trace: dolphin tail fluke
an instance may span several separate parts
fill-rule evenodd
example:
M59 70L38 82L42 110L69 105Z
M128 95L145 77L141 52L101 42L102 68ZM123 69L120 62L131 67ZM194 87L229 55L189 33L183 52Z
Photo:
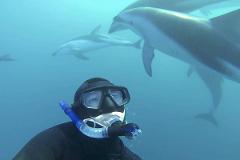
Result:
M213 112L208 112L210 113L202 113L195 116L195 119L201 119L209 122L215 126L218 127L218 123L216 119L213 114Z
M74 56L82 60L90 60L90 59L81 53L75 53L77 54L73 54Z
M136 48L139 49L141 49L141 45L142 39L141 39L137 41L132 45Z
M154 48L149 45L149 44L145 42L144 44L142 56L143 60L143 62L145 70L150 77L152 77L152 61L154 57Z

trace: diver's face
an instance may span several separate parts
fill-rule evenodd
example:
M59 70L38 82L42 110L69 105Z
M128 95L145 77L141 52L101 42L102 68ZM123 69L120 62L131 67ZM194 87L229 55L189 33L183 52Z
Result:
M125 109L124 105L129 102L130 99L129 94L126 88L122 87L109 87L107 88L101 88L88 91L85 92L81 94L80 99L81 107L81 113L85 113L83 117L82 115L81 117L85 123L89 124L93 124L95 125L88 125L92 127L97 125L96 124L98 124L101 126L109 127L113 123L117 121L122 122L124 121L125 117Z

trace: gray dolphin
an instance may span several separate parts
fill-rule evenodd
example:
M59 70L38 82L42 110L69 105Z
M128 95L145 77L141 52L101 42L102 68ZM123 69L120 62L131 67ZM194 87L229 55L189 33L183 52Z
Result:
M167 54L190 64L196 68L201 77L215 97L213 96L215 105L217 106L221 97L221 87L222 77L226 77L235 81L240 82L240 48L230 40L210 23L214 24L214 20L210 21L189 16L185 14L161 9L146 7L141 7L123 12L116 17L110 29L110 32L114 32L118 25L120 24L132 30L144 38L145 42L143 49L143 60L146 72L152 77L152 73L151 64L154 57L154 49L157 49ZM217 76L209 79L206 78L210 76L205 73L206 70L209 70ZM206 115L202 116L197 116L202 118L206 117ZM222 18L219 16L218 20ZM218 82L215 84L211 82Z
M4 54L6 55L1 55L0 58L0 62L3 61L15 61L15 59L10 56L12 55L8 54Z
M125 8L122 12L131 9L139 7L153 7L165 9L192 14L193 11L198 10L205 14L210 12L212 8L240 6L240 1L228 0L173 0L138 0ZM240 9L235 11L231 12L212 19L211 21L212 25L230 39L232 39L235 44L240 45ZM210 92L213 100L213 105L216 110L221 100L222 94L222 84L223 78L219 75L212 73L208 73L211 72L207 70L203 71L200 67L193 70L195 70ZM228 6L225 4L220 2L229 2ZM188 71L192 71L194 67L189 67L192 68ZM118 27L121 29L121 26ZM214 112L209 112L212 113Z
M124 11L135 8L142 7L153 7L158 8L175 11L187 13L197 10L200 8L213 4L222 2L226 1L230 1L228 0L137 0L137 1L133 3L126 7L123 11Z
M89 34L84 36L78 37L72 40L65 43L58 48L52 55L54 56L58 54L64 53L66 55L72 55L76 56L76 57L84 60L88 60L89 58L84 55L84 53L103 48L113 46L131 46L140 49L141 47L141 41L143 40L140 40L134 43L129 41L125 40L115 37L105 34L103 34L99 32L100 26L98 26Z

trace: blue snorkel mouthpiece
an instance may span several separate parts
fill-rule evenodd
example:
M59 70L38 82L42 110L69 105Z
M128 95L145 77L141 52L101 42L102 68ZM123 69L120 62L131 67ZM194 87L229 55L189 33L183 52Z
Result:
M132 123L130 123L122 125L113 125L109 127L95 128L90 127L77 116L72 109L71 106L64 101L62 99L59 104L62 109L65 113L72 121L77 128L85 135L92 138L97 138L99 139L106 138L114 136L124 136L128 138L133 139L140 134L141 134L141 130L136 124Z
M108 132L106 127L100 128L93 128L88 126L80 119L78 117L73 111L70 105L68 104L64 101L60 101L59 105L60 105L62 109L65 113L72 121L77 128L84 134L89 137L96 138L107 138L108 136Z

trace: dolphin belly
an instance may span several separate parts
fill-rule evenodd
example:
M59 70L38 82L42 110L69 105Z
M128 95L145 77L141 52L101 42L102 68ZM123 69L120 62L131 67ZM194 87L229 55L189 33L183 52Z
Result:
M155 32L149 33L148 37L151 37L149 41L155 49L157 49L162 52L170 56L189 64L197 68L201 68L204 70L210 70L215 73L212 74L220 75L223 77L239 82L240 82L240 70L237 66L232 63L238 60L234 60L231 53L227 53L222 57L217 57L216 55L215 60L213 57L206 55L206 59L202 61L197 57L193 55L193 53L189 52L191 51L186 49L176 41L170 37L169 37L160 30L159 30ZM211 66L216 64L213 63L216 61L223 67L223 70L226 69L226 71L229 71L229 75L224 72L215 69L215 68ZM211 62L211 58L213 59Z
M110 44L98 42L91 41L85 40L79 40L70 42L69 43L67 47L71 49L72 50L82 52L87 52L92 51L98 49L104 48L112 45L110 45Z
M149 24L151 25L145 25L146 27L144 32L145 34L144 36L146 41L148 41L152 47L168 55L184 62L190 64L194 66L200 66L202 67L201 63L200 63L184 48L175 41L169 37L160 30L153 25ZM151 32L148 32L148 30L151 30Z

